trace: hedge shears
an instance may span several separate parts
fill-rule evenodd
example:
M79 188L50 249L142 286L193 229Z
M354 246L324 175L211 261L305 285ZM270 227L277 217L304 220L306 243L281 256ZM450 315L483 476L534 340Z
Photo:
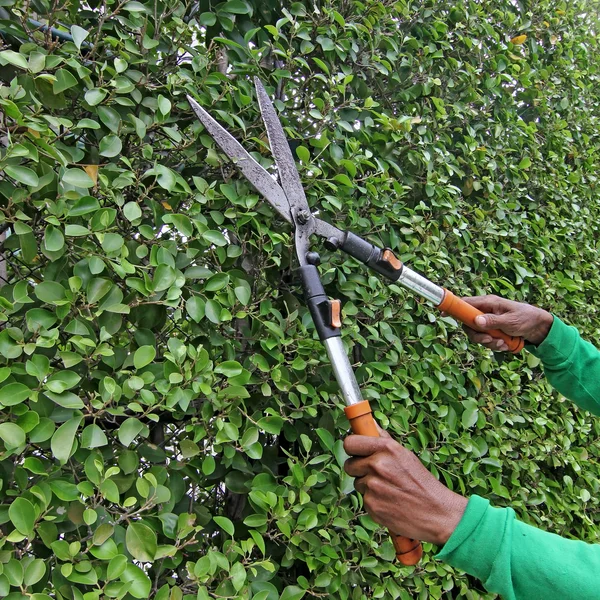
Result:
M299 266L298 270L307 304L320 339L325 347L346 406L345 412L354 434L380 437L368 400L363 399L341 337L341 302L330 298L326 294L318 273L319 254L310 250L311 235L322 237L328 250L342 250L390 280L397 282L428 300L441 310L475 329L474 318L483 313L445 289L435 284L403 264L389 248L379 248L350 231L344 231L317 217L310 210L288 141L274 107L261 81L255 77L254 81L261 114L266 128L280 183L247 152L239 142L220 125L188 94L187 99L197 117L222 150L253 186L295 230L295 245ZM391 533L398 560L405 565L416 565L422 556L421 542ZM524 344L522 339L508 336L500 331L487 331L490 335L504 339L512 353L520 351Z

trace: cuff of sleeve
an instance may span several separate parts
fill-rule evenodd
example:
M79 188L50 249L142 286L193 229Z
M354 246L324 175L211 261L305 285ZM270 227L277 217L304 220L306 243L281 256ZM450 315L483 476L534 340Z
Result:
M527 349L534 355L540 359L545 366L557 366L567 360L572 353L576 345L579 338L579 334L575 328L568 326L553 314L554 319L550 330L545 340L537 346L527 345Z
M451 566L456 567L486 582L490 576L502 541L507 522L511 513L510 509L493 508L489 505L489 501L478 496L474 495L469 500L466 510L459 524L436 558L442 560Z

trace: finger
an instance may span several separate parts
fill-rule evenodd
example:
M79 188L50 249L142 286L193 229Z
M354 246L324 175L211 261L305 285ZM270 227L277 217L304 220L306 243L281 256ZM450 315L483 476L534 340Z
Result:
M346 461L344 465L344 469L347 474L352 477L358 478L363 477L370 472L370 464L368 458L360 457L362 458L351 458Z
M379 451L383 451L389 442L385 437L373 437L358 435L350 435L344 439L344 449L346 453L352 456L369 456Z
M367 489L367 482L365 481L366 477L361 477L363 478L359 478L355 479L354 483L354 487L360 494L364 495Z
M508 350L508 346L504 340L500 339L494 338L493 345L493 349L497 351L506 351Z
M386 439L392 439L389 433L384 429L377 423L376 424L377 428L379 432L380 437Z
M511 301L505 299L494 295L481 295L483 296L467 297L463 298L464 301L478 309L484 313L488 313L501 314L510 310L511 306Z
M488 313L475 317L474 322L475 326L482 332L495 329L501 330L505 330L506 326L510 328L511 324L514 326L514 314L507 313L501 314Z
M464 325L463 328L472 342L478 343L486 345L492 343L494 339L489 334L478 332Z

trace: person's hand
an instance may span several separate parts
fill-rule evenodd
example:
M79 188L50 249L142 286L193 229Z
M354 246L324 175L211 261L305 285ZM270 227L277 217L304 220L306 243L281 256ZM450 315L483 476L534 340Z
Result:
M356 479L353 486L362 494L366 510L375 521L385 526L393 533L439 545L445 544L461 519L467 504L467 499L451 491L434 477L422 464L414 454L393 440L387 433L382 431L380 438L356 435L349 435L344 442L344 449L351 457L345 462L345 472Z
M485 333L486 330L499 329L509 335L522 337L531 344L538 345L545 339L549 332L553 322L553 316L547 311L530 305L509 300L493 295L463 298L463 300L486 314L475 319L476 324L483 331L479 332L467 327L465 329L471 341L482 344L495 351L504 351L508 349L506 343L502 340Z

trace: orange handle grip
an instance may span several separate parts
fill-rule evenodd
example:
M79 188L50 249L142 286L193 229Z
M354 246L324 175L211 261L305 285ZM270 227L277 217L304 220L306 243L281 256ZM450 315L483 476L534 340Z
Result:
M439 309L456 318L474 330L481 331L479 327L475 324L475 317L485 314L469 304L445 288L443 301L438 306ZM500 330L489 330L485 332L493 337L503 339L512 353L518 353L523 349L525 342L522 337L514 337L507 334Z
M345 412L351 426L352 432L359 435L364 435L372 437L380 437L369 403L365 400L357 404L350 405L345 408ZM394 534L390 533L396 552L397 559L404 565L408 566L415 565L419 562L422 556L422 548L421 543L417 540Z

